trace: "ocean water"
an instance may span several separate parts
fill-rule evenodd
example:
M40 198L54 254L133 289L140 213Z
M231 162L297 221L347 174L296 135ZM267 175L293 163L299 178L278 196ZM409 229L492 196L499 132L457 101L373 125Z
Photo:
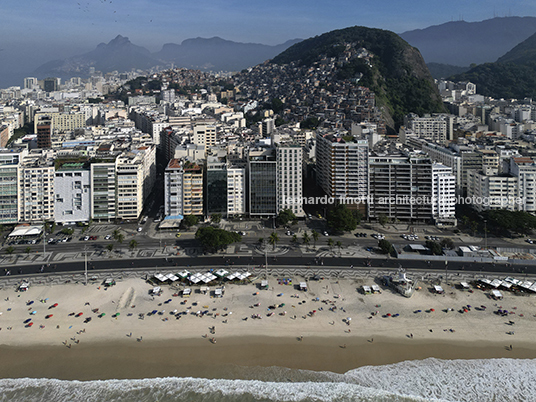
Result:
M330 401L386 401L415 402L420 401L515 402L536 400L536 360L497 359L481 360L442 360L431 358L419 361L408 361L390 365L361 367L343 374L297 370L276 367L245 369L240 376L254 379L160 378L135 380L71 381L51 379L0 379L0 401L18 402L41 401L59 402L76 401L92 402L155 401L163 402L174 401L208 402L285 401Z

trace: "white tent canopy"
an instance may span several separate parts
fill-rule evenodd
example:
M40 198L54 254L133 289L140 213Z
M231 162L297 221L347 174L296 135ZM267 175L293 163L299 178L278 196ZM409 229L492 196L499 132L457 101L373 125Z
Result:
M37 235L41 234L43 229L42 225L19 225L10 233L8 237L23 236Z

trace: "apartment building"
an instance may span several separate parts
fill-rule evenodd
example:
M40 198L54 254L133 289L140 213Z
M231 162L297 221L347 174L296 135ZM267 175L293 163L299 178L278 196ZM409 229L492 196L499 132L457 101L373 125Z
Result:
M26 149L11 149L9 150L0 150L0 224L11 224L19 222L19 204L18 200L19 188L20 162L28 153Z
M368 194L369 169L368 144L368 140L358 140L351 136L343 137L332 134L323 134L318 133L316 139L316 158L317 180L318 185L325 191L328 196L335 198L339 202L344 202L341 200L362 200L356 207L364 209L365 205L364 200Z
M195 125L193 131L193 144L204 146L206 151L215 146L216 144L216 125Z
M518 178L509 174L495 174L491 171L473 170L467 172L468 178L467 197L475 201L471 205L475 210L480 211L495 209L505 209L513 211L518 209L517 201L519 196L518 187Z
M420 117L417 115L412 113L404 117L404 125L406 130L410 130L420 138L431 141L443 142L447 140L452 140L453 136L453 125L454 117L449 115L437 115L431 116L427 115Z
M434 163L432 166L432 216L437 226L455 226L456 224L455 210L456 200L456 180L451 168L440 164Z
M88 222L91 217L91 210L90 171L89 164L83 163L71 163L57 163L54 180L55 195L54 196L54 220L58 223L83 222Z
M209 217L213 214L218 213L223 215L227 215L228 205L227 162L225 156L208 156L206 164L206 189L205 193L206 201L206 213Z
M91 175L90 189L91 193L91 218L98 221L113 221L117 218L116 205L116 163L115 158L111 158L101 162L93 162L90 167Z
M277 213L289 209L298 217L306 216L302 205L303 193L302 166L303 160L303 154L301 146L292 141L276 144L276 157L277 163L276 168L277 172L276 187L277 191L276 198L276 209Z
M518 178L518 195L523 202L518 205L518 209L532 213L536 212L536 163L532 158L524 157L514 157L510 159L510 174Z
M274 216L277 214L277 167L275 148L257 148L249 150L247 167L249 176L248 183L249 205L249 212L251 216L263 217Z
M202 167L186 159L171 159L166 168L164 178L164 211L166 216L191 215L203 216L203 196L204 192L203 185L203 171Z
M55 174L53 154L49 153L35 151L22 158L21 162L19 180L19 193L18 197L19 209L19 220L25 222L40 222L54 219L54 196L55 192L54 181Z
M372 153L369 158L369 194L368 215L370 220L376 220L382 215L396 221L429 223L433 221L432 206L432 163L429 158L419 154L399 155L384 155Z
M227 216L242 215L246 213L246 169L241 167L233 166L229 164L227 168Z
M144 186L144 168L142 155L134 152L128 152L119 156L116 161L116 201L117 205L116 214L116 218L128 220L137 220L141 214L143 209L144 193L143 184Z

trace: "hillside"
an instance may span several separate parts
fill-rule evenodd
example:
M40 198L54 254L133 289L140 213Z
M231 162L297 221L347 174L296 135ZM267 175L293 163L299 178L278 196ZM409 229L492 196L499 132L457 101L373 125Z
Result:
M525 64L536 63L536 33L528 38L524 41L520 43L511 50L497 60L497 63L512 63L520 65Z
M486 63L475 67L464 73L455 75L449 78L452 80L459 81L470 81L476 84L479 95L480 94L497 98L511 98L522 99L526 97L536 98L536 33L516 46L511 50L501 57L494 63Z
M396 127L402 123L404 115L411 112L421 115L427 113L440 112L444 111L440 96L426 65L418 50L412 47L395 33L384 30L361 27L352 27L344 29L332 31L316 37L308 39L294 45L273 59L271 63L282 64L288 64L293 62L306 67L311 66L325 57L332 58L340 58L349 48L356 49L362 48L371 53L370 64L362 58L354 58L345 63L339 63L335 75L339 79L350 79L358 77L362 74L359 85L366 86L375 92L378 106L384 107L386 121L392 121Z
M400 36L410 44L419 49L426 63L438 63L469 67L472 63L478 64L496 61L501 56L536 32L536 17L500 17L477 22L455 21L401 33Z

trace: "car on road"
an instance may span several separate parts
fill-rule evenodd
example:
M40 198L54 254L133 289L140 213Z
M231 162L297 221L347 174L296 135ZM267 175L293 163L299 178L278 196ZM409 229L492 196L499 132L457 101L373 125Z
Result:
M112 237L113 236L109 234L105 236L104 239L106 240L110 240Z
M379 233L373 235L371 236L378 240L382 240L385 239L385 236Z
M181 237L181 233L177 233L175 236L176 238L180 238Z
M140 232L144 229L142 227L138 227L137 230L137 232Z
M534 244L534 241L533 240L529 238L530 239L526 239L526 242L530 244Z
M325 232L324 230L323 235L327 237L328 235L329 237L329 234L326 230Z

